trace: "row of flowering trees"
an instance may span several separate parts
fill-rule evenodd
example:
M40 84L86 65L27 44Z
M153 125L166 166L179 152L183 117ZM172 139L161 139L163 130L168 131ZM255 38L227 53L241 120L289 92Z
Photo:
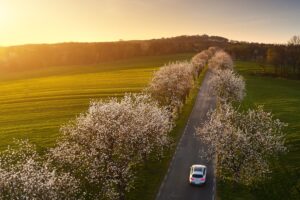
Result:
M192 58L190 62L187 61L181 62L170 63L160 68L154 75L149 85L146 89L147 92L162 105L167 105L172 112L175 117L188 96L190 91L193 86L195 81L210 59L218 49L215 47L211 47L207 50L205 50L197 54Z
M144 165L150 154L158 158L162 155L164 148L167 148L170 142L168 134L173 125L170 116L169 110L163 106L159 106L157 102L152 100L150 95L146 94L127 94L120 100L112 98L107 101L98 101L92 102L87 112L83 113L73 121L65 125L61 128L62 136L55 147L50 149L48 153L43 157L37 154L34 146L24 141L18 142L18 148L13 149L9 149L2 153L0 157L0 199L125 199L125 195L133 186L136 169L139 165Z
M213 75L210 81L210 90L211 94L216 96L217 100L217 106L215 110L207 112L208 119L201 127L196 128L196 133L203 142L207 144L208 149L202 152L202 156L208 159L216 159L216 171L218 178L249 185L264 178L271 171L268 160L273 157L287 150L284 144L284 135L283 131L286 124L275 118L271 113L264 111L262 106L257 106L256 108L245 111L240 111L232 105L233 101L237 103L242 101L245 95L245 83L242 77L233 70L233 63L229 55L223 51L218 51L209 63L209 67L212 71Z
M51 149L50 157L54 162L56 167L59 167L63 171L69 172L81 182L80 188L83 189L88 199L125 199L125 195L133 186L135 175L136 167L146 162L150 154L154 154L158 158L169 143L168 133L171 129L173 124L170 118L170 114L166 107L160 107L156 101L152 101L150 96L146 94L127 94L120 100L113 98L108 101L102 101L92 102L87 112L78 117L75 121L62 127L62 132L64 136L55 149Z
M174 125L174 120L188 95L196 79L215 52L216 48L211 48L198 54L190 61L171 63L162 67L156 72L148 87L140 94L127 94L121 99L113 98L91 102L87 111L79 116L74 120L61 127L61 135L55 147L51 148L43 156L37 153L35 146L26 141L18 141L15 148L9 148L0 154L0 199L105 199L125 199L125 194L134 187L137 168L146 164L149 157L158 159L163 155L164 149L168 148L171 142L168 134Z

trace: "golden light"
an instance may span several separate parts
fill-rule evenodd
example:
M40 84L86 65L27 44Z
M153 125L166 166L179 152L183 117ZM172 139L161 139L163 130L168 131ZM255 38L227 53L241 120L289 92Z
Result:
M0 27L3 28L5 27L3 26L9 23L9 16L10 18L9 13L10 15L8 8L7 4L6 6L4 2L0 2Z

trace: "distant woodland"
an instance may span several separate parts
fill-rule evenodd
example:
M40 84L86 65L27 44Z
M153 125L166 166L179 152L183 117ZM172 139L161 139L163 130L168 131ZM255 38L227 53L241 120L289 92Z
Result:
M182 36L149 40L122 41L114 42L78 43L38 44L6 47L0 47L0 69L6 71L25 70L39 68L44 68L53 66L82 65L86 65L97 64L103 62L126 59L135 57L187 53L194 53L199 52L212 46L217 46L226 50L234 59L241 60L258 62L264 73L277 76L288 77L300 79L300 44L298 39L293 38L285 45L253 43L228 40L227 38L217 36L199 35L193 36ZM271 68L272 70L265 70Z

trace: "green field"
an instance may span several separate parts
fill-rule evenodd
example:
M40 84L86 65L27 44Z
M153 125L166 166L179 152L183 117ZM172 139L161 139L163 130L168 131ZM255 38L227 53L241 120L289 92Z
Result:
M86 110L89 104L90 100L111 97L123 96L127 92L137 92L144 88L150 80L154 70L168 62L178 60L190 59L193 54L181 54L178 55L146 57L87 66L66 66L54 67L43 69L13 72L0 71L0 150L5 148L13 143L13 138L27 138L39 147L48 147L54 144L59 134L59 129L61 125L76 117L80 113Z
M226 182L219 182L218 187L218 196L223 200L228 199L268 199L273 200L278 199L300 199L300 80L291 80L254 75L254 72L261 70L256 63L244 62L236 62L237 71L245 77L246 81L247 95L242 106L244 109L252 107L256 104L263 104L266 111L272 111L274 115L282 121L287 122L289 125L286 131L287 135L286 139L289 151L286 155L282 155L279 160L272 161L273 172L270 176L270 179L256 185L251 188L240 185L236 185Z

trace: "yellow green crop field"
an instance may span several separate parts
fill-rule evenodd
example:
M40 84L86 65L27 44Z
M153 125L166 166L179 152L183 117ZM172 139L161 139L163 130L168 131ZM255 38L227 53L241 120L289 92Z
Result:
M154 71L164 64L172 61L190 59L193 54L181 54L177 55L146 57L87 66L64 66L18 72L4 72L0 70L0 149L3 149L12 144L14 138L21 139L28 139L40 148L52 146L57 139L61 125L73 119L78 115L86 110L91 100L122 96L128 92L139 92L145 87L151 78Z

